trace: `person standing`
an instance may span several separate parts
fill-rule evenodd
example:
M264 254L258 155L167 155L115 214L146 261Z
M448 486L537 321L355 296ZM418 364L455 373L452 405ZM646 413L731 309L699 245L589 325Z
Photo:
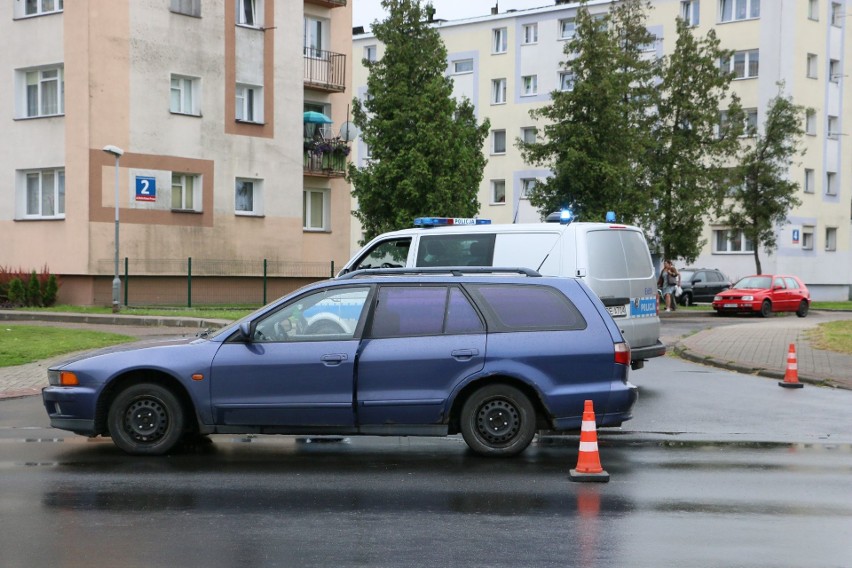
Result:
M658 284L661 288L663 297L665 301L666 307L665 311L668 312L674 311L673 305L675 301L675 291L678 285L680 277L679 273L670 260L665 260L660 276L658 280Z

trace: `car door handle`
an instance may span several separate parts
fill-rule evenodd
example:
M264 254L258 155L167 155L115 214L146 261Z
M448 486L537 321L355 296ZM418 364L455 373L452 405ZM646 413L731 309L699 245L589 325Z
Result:
M338 365L344 361L348 358L347 354L343 353L336 353L332 354L328 354L321 356L321 360L325 366L334 366Z
M464 361L471 359L473 357L478 355L479 353L478 349L459 349L451 351L451 356L457 360Z

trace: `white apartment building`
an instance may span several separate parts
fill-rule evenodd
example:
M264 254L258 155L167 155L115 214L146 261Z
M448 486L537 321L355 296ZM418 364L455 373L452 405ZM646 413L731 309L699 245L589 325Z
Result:
M852 292L852 169L850 154L852 92L847 92L851 42L846 41L848 0L653 0L647 28L658 38L648 55L661 57L675 48L677 16L684 17L701 36L714 29L724 47L736 51L730 65L736 76L733 87L753 120L762 123L768 102L776 95L779 80L796 103L814 109L806 118L806 155L789 166L789 177L799 182L802 205L789 213L787 224L779 230L778 249L772 256L760 251L763 272L795 273L807 282L815 299L847 300ZM475 105L479 119L490 118L492 132L484 150L488 159L479 193L482 217L505 223L539 221L539 215L524 197L527 189L551 172L525 163L514 141L534 135L535 122L528 112L547 103L553 90L571 88L571 78L561 67L564 43L573 35L576 1L502 13L455 21L436 20L435 25L448 49L447 74L453 76L456 96L467 96ZM754 272L753 244L709 218L704 233L707 245L693 266L720 268L734 279ZM382 57L382 47L370 33L353 37L355 95L364 96L367 74L360 57ZM591 0L588 5L593 14L608 11L611 0ZM366 149L359 142L357 160L362 163Z
M61 277L60 302L109 305L113 273L115 215L120 219L120 257L130 259L136 290L151 287L153 296L168 301L167 279L184 271L164 268L168 262L193 259L197 268L215 260L236 286L255 286L260 272L244 273L240 263L270 261L279 265L279 292L328 274L331 261L341 265L349 256L350 198L342 167L308 152L304 111L318 109L331 118L327 131L345 121L350 95L352 7L344 0L225 0L217 3L192 0L11 0L0 4L0 69L6 79L0 82L1 136L0 141L0 267L40 270L44 266ZM124 150L118 161L102 149L110 144ZM197 276L218 276L215 270Z

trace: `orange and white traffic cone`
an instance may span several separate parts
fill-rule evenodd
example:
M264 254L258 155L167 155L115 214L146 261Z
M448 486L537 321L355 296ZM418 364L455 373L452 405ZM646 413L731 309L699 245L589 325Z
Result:
M582 420L577 467L569 472L570 481L587 482L609 482L609 474L602 468L599 455L596 431L596 424L592 400L586 400Z
M787 358L787 364L785 372L784 380L778 382L778 385L787 388L803 388L804 385L798 381L798 374L797 357L794 343L790 343Z

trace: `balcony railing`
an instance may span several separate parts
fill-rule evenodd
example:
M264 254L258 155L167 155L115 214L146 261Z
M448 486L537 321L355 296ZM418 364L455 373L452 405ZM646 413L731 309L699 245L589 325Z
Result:
M347 166L347 159L350 149L348 145L337 138L329 141L323 140L316 141L309 139L305 139L304 146L304 175L323 177L342 177L345 173Z
M343 7L347 5L347 0L305 0L306 4L307 3L323 6L330 8Z
M346 55L308 47L304 47L304 82L306 86L331 92L343 92L345 88L345 75Z

